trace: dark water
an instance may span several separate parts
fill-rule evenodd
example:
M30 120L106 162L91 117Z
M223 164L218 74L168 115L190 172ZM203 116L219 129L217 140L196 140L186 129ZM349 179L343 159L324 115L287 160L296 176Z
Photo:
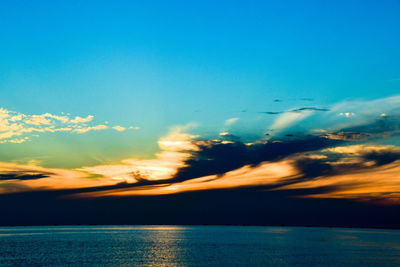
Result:
M0 227L0 266L82 265L145 266L400 266L400 231L388 230L320 228L284 227L250 227L228 226L60 226L56 227Z

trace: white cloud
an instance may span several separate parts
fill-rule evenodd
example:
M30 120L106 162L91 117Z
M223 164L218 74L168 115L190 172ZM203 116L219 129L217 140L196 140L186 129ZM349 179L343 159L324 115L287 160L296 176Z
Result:
M232 125L233 124L239 120L239 118L229 118L231 119L227 119L225 122L225 125L228 126Z
M46 119L46 116L42 115L31 115L30 117L29 115L27 119L25 119L25 123L35 125L37 126L42 125L46 125L50 124L50 119Z
M73 129L72 131L78 133L84 133L95 130L95 131L98 130L104 130L109 128L105 125L97 125L95 126L85 127Z
M344 101L333 106L330 110L330 112L339 113L347 113L350 108L354 114L361 115L378 115L383 113L387 113L393 110L399 109L400 105L400 95L396 95L398 96L394 96L368 101L357 100L351 101Z
M88 125L86 124L94 119L94 116L90 115L86 117L75 116L74 120L65 115L60 116L48 113L40 114L24 114L0 108L0 144L5 143L22 143L29 140L29 137L35 136L39 133L46 133L68 132L82 134L91 131L95 131L108 129L108 126L102 124L98 125ZM116 131L122 131L127 128L118 125L113 127ZM134 129L138 129L135 126Z
M338 114L340 115L338 116L350 117L355 116L355 113L353 112L342 112Z
M274 122L271 126L270 128L278 132L306 118L315 112L310 110L304 110L306 111L298 112L287 112L280 115Z
M158 142L159 146L162 150L160 153L157 153L155 159L136 159L132 158L123 160L120 164L110 165L102 165L86 167L81 168L80 170L94 174L98 174L115 181L136 182L138 179L143 178L150 180L159 180L171 178L177 171L181 167L185 166L185 161L192 155L191 152L198 150L198 146L193 141L197 136L186 133L188 129L194 126L194 124L189 124L184 126L178 126L172 127L167 135L160 138Z
M191 123L183 126L177 126L171 127L168 135L159 139L158 143L161 149L169 151L181 151L192 150L194 151L198 149L197 146L194 145L192 141L195 138L199 136L195 135L192 135L186 132L188 129L195 126L195 124Z
M117 131L120 131L121 132L126 130L126 128L118 125L111 127Z
M319 127L329 127L330 130L337 130L350 127L355 127L361 125L370 123L379 118L384 118L388 116L387 114L400 116L400 95L390 97L371 100L361 100L343 101L332 106L329 111L322 114L318 121Z
M16 121L19 121L23 119L23 115L21 114L13 116L8 120L14 122Z
M81 117L77 116L73 119L69 121L72 123L84 123L89 122L93 120L94 116L90 115L85 118L83 118Z
M67 123L69 119L67 116L59 116L48 113L45 113L44 116L58 120L64 123Z
M29 137L25 137L23 138L12 139L6 140L0 140L0 144L3 143L15 143L19 144L30 140L30 138Z

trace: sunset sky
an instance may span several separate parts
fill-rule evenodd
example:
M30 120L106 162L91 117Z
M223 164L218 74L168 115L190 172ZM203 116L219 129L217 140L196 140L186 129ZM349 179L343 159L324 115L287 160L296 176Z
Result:
M155 1L2 1L0 13L0 195L64 190L63 197L80 198L162 195L209 190L255 188L266 192L306 190L295 198L324 199L373 200L377 203L398 205L400 196L400 2L395 0L379 1L309 1Z

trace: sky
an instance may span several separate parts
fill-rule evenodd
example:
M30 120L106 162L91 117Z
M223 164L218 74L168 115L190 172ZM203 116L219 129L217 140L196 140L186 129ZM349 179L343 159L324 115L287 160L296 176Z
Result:
M400 194L400 116L400 2L396 0L378 1L289 1L145 1L2 1L0 11L0 194L64 192L67 197L81 199L85 198L168 195L211 190L240 190L251 186L263 191L296 192L313 189L312 193L296 194L296 198L362 201L373 199L374 204L397 205Z

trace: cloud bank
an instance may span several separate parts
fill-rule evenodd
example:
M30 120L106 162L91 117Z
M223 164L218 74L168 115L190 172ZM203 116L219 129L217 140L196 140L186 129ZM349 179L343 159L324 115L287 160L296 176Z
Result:
M68 192L76 197L119 196L124 195L158 195L200 190L254 187L264 188L269 191L314 189L311 193L296 196L311 198L384 199L391 203L397 203L400 198L400 146L399 148L400 97L396 96L370 101L348 101L333 105L328 109L299 107L280 114L268 127L270 134L251 141L245 141L235 132L219 132L213 137L206 138L195 133L197 124L172 127L167 135L159 139L158 143L160 150L153 159L142 159L130 158L122 160L120 164L108 164L93 166L84 166L75 170L44 169L38 166L23 166L0 164L0 187L3 193L13 191L72 189ZM29 117L29 122L48 127L55 120L67 123L71 120L67 117L58 118L47 116L41 117ZM23 114L10 114L3 110L3 117L7 118L5 125L19 129L12 121L26 120ZM246 123L236 117L224 122L224 127L236 123ZM96 125L78 129L98 130L103 126ZM117 131L123 131L127 127L115 126ZM349 117L341 114L355 114Z

